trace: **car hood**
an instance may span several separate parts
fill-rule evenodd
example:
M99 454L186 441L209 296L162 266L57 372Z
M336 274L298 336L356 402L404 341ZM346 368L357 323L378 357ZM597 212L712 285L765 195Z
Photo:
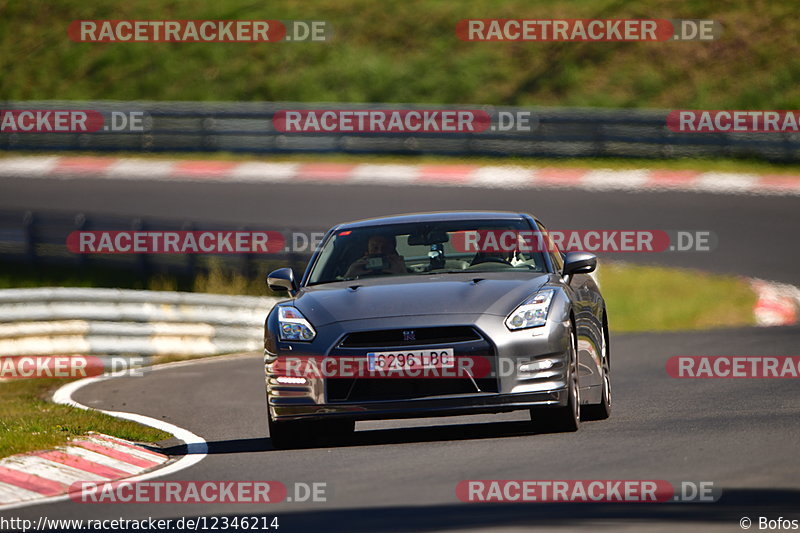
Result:
M506 316L527 297L538 290L548 279L548 274L522 273L474 273L419 276L405 276L332 283L302 288L293 304L315 325L320 326L335 322L373 318L431 315L466 314L489 314Z

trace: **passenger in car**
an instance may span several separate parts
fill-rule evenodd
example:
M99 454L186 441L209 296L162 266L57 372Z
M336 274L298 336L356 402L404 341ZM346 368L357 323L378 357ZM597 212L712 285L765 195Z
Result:
M396 249L396 238L392 235L373 235L368 241L364 255L352 263L345 274L346 279L368 274L404 274L408 272L403 257L399 255Z

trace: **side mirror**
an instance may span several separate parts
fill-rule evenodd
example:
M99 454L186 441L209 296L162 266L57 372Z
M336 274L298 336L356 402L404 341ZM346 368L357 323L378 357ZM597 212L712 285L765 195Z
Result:
M277 292L284 291L288 291L291 296L295 295L298 289L292 268L280 268L267 275L267 284L270 289Z
M593 272L596 268L597 264L597 258L594 254L586 252L570 252L566 254L563 270L563 275L568 276L576 274L584 274Z

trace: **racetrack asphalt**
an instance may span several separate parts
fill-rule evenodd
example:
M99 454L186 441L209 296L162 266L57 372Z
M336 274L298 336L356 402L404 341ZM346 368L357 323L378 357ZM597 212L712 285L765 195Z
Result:
M339 184L277 183L269 184L205 182L201 179L183 182L114 180L108 179L0 178L0 209L52 210L195 221L211 224L244 224L262 229L282 230L286 227L323 231L337 223L363 218L410 212L471 209L521 211L534 213L552 230L583 229L647 229L709 231L715 234L719 245L711 252L623 253L600 255L611 259L695 268L799 284L800 241L794 229L800 227L800 198L793 196L755 196L685 192L638 192L530 189L525 190L454 187L354 185Z
M262 364L259 354L203 361L195 365L163 369L140 377L104 381L78 391L74 399L86 405L143 414L185 427L209 441L209 456L197 465L164 480L278 480L289 486L296 482L326 482L329 502L261 505L132 504L98 505L61 502L4 512L0 516L98 519L263 514L280 517L280 531L529 531L535 527L548 529L623 528L634 530L698 530L741 531L738 520L746 515L757 524L759 516L800 519L800 463L797 459L800 425L797 379L678 380L667 376L665 362L674 355L797 355L800 326L611 336L615 410L608 421L586 422L576 434L537 434L527 425L525 413L423 420L360 423L352 446L291 451L272 451L266 432ZM620 254L604 257L746 275L797 284L799 251L793 233L800 220L800 200L792 197L753 197L696 193L646 193L289 184L145 183L92 180L2 179L0 208L59 209L268 226L320 229L340 221L401 212L453 209L496 209L531 211L555 229L684 229L713 231L720 240L716 251L705 253ZM682 481L712 481L723 493L716 503L604 504L459 503L454 486L464 479L665 479L677 485Z

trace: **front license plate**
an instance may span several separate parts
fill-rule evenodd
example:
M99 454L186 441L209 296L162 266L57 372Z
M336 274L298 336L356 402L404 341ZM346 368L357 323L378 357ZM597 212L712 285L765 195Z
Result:
M453 349L446 349L381 352L372 352L367 354L368 358L368 366L370 371L381 370L396 370L400 371L407 370L433 369L454 368L455 364L454 353Z

